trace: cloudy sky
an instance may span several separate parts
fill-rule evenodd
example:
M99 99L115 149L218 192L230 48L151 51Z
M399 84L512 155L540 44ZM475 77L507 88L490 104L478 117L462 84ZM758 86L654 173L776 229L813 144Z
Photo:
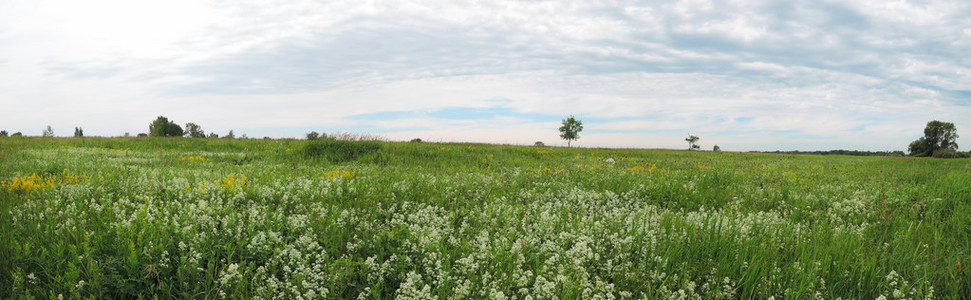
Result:
M89 135L113 136L147 131L149 122L161 114L181 124L193 122L221 136L230 130L253 137L298 137L309 131L367 133L395 140L454 141L562 145L557 129L562 118L573 114L585 124L578 146L685 148L688 134L700 136L703 150L716 144L727 150L904 150L930 120L950 121L957 125L962 150L971 147L971 1L535 1L393 1L371 0L331 1L163 1L97 0L86 1L0 0L0 129L37 136L49 124L58 136L69 136L78 125Z

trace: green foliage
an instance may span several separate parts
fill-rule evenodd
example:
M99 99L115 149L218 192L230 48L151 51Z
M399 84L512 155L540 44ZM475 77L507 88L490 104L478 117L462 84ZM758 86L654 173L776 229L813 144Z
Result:
M323 140L311 141L306 144L303 150L304 156L310 158L321 158L336 163L352 161L362 156L380 151L382 148L382 143L375 141L349 141L333 139L325 139Z
M721 150L721 149L718 145L714 145L712 150L715 152L717 152Z
M84 130L80 127L75 127L74 136L75 137L82 137L84 136L83 131Z
M149 130L149 135L153 137L182 137L184 133L182 127L163 116L158 116L157 119L150 123Z
M562 120L562 125L559 129L561 138L568 141L568 147L570 147L570 143L571 141L579 139L579 134L583 129L582 121L576 120L572 115L568 118Z
M0 137L6 137L8 136L8 132L5 130L0 130Z
M924 136L912 142L908 147L911 156L929 156L946 158L957 157L954 153L957 151L958 147L956 140L959 136L956 132L956 126L952 123L935 120L927 123L924 132Z
M415 143L419 143L423 142L421 138L415 138L411 140L410 141L410 142Z
M231 130L222 138L227 139L235 139L235 135L233 130Z
M42 131L42 136L45 137L52 137L54 136L54 132L51 126L49 124L43 132Z
M16 132L11 135L12 136L22 136L22 133L20 132Z
M534 146L539 147L543 147L546 145L541 141L536 141L534 144Z
M309 140L316 140L320 138L320 134L319 133L315 131L312 131L306 134L306 139Z
M205 132L200 128L202 127L198 125L190 122L185 125L185 130L184 135L185 135L192 138L205 138L206 136Z

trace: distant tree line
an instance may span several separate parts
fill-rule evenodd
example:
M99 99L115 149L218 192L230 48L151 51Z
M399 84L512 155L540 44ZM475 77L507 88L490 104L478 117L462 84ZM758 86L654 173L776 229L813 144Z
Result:
M908 148L911 156L925 157L930 156L940 158L952 158L971 157L971 152L958 152L958 146L956 140L959 136L953 123L935 120L927 123L924 132L924 136L912 142ZM185 123L185 128L163 116L158 116L149 126L149 133L139 133L137 137L179 137L202 138L219 138L218 134L212 133L206 134L200 125L193 123ZM827 155L870 156L902 156L907 155L902 151L870 151L848 150L839 149L824 151L775 151L771 152L749 151L756 153L774 153L797 154ZM559 129L561 138L567 141L570 148L570 142L579 139L579 134L583 129L582 121L571 116L562 120L562 125ZM306 140L356 140L353 136L347 133L330 136L314 131L306 134ZM685 140L689 143L688 150L701 149L697 142L700 138L690 134ZM54 137L54 130L49 124L41 135L45 137ZM83 129L75 126L74 137L84 137ZM223 139L236 139L235 133L231 129ZM0 130L0 137L7 137L9 133L5 130ZM16 132L8 136L22 136L22 132ZM410 142L422 142L421 138L415 138ZM535 146L544 146L543 142L537 141ZM712 150L717 151L721 150L719 146L715 145ZM245 134L240 138L247 139ZM126 132L125 137L131 136Z
M902 151L870 151L848 150L838 149L840 150L816 151L800 151L796 150L790 151L766 151L762 152L758 151L749 151L753 153L788 154L798 154L821 155L836 155L859 156L903 156L906 154Z

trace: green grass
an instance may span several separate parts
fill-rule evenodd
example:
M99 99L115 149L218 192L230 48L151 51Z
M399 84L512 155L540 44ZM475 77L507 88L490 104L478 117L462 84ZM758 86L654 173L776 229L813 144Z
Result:
M879 298L967 298L971 293L971 159L923 159L651 150L527 147L469 144L182 139L148 138L7 138L0 138L0 298L254 298L584 298Z

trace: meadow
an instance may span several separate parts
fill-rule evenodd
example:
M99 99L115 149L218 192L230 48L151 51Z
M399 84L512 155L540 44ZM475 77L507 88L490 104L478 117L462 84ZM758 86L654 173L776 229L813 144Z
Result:
M300 140L233 140L170 138L65 138L9 137L0 140L0 298L87 298L488 299L951 299L971 296L971 160L894 157L856 157L661 150L572 148L458 144L367 142L312 143Z

